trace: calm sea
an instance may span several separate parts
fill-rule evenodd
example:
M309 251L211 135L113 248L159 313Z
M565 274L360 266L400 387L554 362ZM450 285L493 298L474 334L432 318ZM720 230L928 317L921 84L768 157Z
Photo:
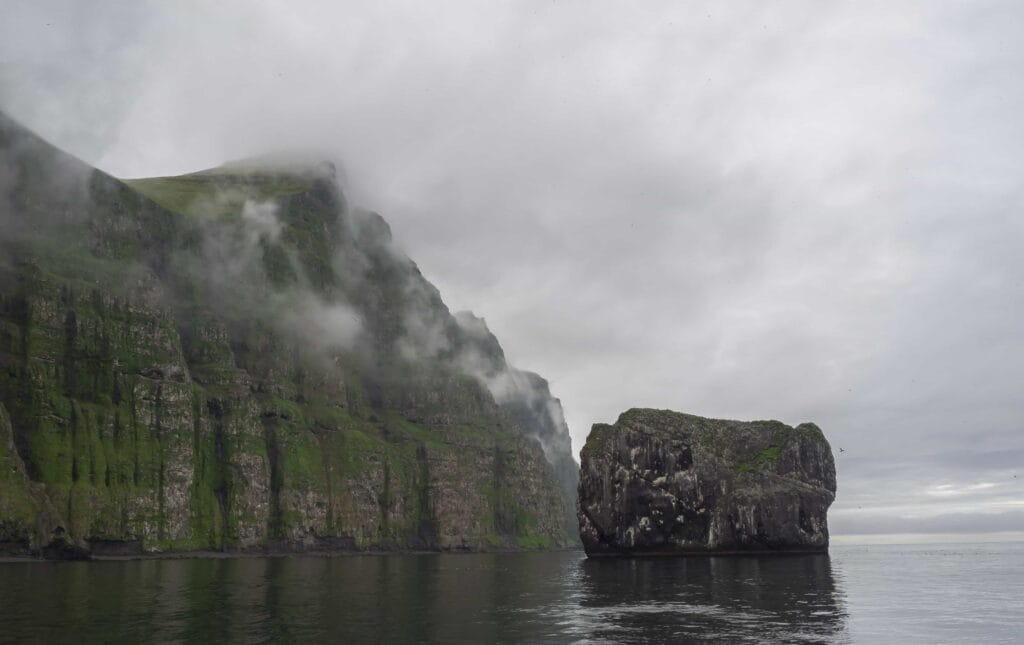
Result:
M1024 643L1024 543L1000 544L833 547L830 556L672 558L589 561L579 552L460 555L395 555L120 561L81 563L20 562L0 563L0 642L76 642L295 642L648 643L652 642L919 643Z

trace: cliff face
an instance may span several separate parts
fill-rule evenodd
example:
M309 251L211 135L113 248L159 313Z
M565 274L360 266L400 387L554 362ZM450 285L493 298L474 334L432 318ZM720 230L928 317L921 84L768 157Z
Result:
M595 424L582 451L578 509L581 537L588 555L651 554L734 552L825 551L828 546L826 515L836 491L835 468L831 449L820 429L810 422L792 428L776 421L743 422L708 419L670 411L633 409L622 414L614 425Z
M101 552L188 549L426 548L431 549L550 547L571 544L572 479L563 472L570 449L560 407L543 382L521 381L482 322L451 315L436 290L394 244L383 218L348 206L334 181L332 167L234 166L178 177L120 182L58 151L0 114L0 477L0 552L38 552L50 545Z

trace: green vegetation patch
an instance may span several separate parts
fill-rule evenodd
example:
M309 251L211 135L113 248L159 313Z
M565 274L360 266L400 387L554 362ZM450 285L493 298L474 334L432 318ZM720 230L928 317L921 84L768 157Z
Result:
M262 201L301 193L310 187L311 181L308 177L282 173L267 173L233 174L214 170L175 176L124 180L128 185L163 207L173 212L192 217L207 217L212 214L238 212L247 199Z
M778 460L781 454L781 445L772 445L767 448L759 452L749 461L740 463L736 468L737 472L742 473L747 473L769 469L774 467Z

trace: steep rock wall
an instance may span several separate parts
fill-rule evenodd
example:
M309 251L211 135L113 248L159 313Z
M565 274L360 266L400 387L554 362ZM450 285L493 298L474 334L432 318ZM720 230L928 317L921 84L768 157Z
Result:
M830 447L820 429L810 422L792 428L776 421L743 422L708 419L666 410L632 409L622 414L614 425L595 424L582 451L578 509L581 538L588 555L662 554L720 552L824 551L828 548L827 510L834 498L836 487L834 462Z
M482 346L461 327L413 263L395 248L382 218L350 208L325 169L264 172L225 170L124 184L62 153L0 116L0 345L0 514L0 551L36 554L55 544L92 552L216 549L471 549L563 546L572 543L565 522L575 501L563 493L534 426L494 399L484 375L464 369L465 356L484 357L493 375L510 371L499 348Z

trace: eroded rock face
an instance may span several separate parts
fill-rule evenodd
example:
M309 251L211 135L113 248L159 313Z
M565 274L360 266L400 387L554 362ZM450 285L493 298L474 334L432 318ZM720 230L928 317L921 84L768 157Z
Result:
M776 421L745 422L708 419L666 410L632 409L622 414L614 425L594 424L581 455L578 513L582 541L588 555L675 554L710 552L755 552L826 551L829 542L826 514L836 492L835 466L831 449L820 429L810 422L791 427Z
M0 553L56 557L198 550L447 549L466 550L561 547L576 543L566 525L575 506L568 432L557 401L539 376L503 383L522 372L509 365L497 340L479 320L473 333L451 314L438 292L393 242L384 218L349 207L326 164L311 172L231 167L186 176L121 182L57 150L0 114Z

